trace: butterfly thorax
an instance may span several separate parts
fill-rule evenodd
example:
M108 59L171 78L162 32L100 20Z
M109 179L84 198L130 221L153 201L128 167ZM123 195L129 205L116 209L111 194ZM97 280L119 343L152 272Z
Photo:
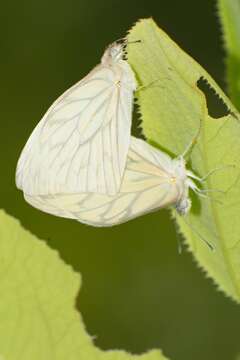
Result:
M182 156L172 160L172 171L174 175L175 175L177 179L184 181L187 179L186 164L186 163L183 157Z
M189 211L191 207L191 201L189 197L189 186L190 188L189 180L191 181L188 177L186 167L186 163L183 157L179 157L173 160L173 171L174 175L172 175L176 178L178 187L179 195L178 199L175 205L175 207L177 211L180 215L186 215Z

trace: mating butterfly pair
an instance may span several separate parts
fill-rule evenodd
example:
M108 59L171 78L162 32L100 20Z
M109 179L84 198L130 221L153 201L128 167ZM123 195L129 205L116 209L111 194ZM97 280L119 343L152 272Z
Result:
M23 191L26 201L40 210L59 216L75 219L81 222L95 226L112 226L163 207L174 206L179 213L183 215L189 212L191 205L189 197L189 187L198 193L200 191L192 179L200 180L191 172L186 169L184 155L173 160L165 153L153 147L144 141L131 136L131 128L134 91L138 88L133 71L127 61L123 59L126 41L122 42L117 41L106 49L100 63L85 77L56 100L38 124L25 145L17 165L16 179L17 187Z

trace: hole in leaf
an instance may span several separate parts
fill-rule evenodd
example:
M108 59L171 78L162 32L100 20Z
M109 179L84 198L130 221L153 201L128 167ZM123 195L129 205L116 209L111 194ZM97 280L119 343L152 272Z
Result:
M232 112L230 110L213 88L212 88L204 77L200 77L197 83L198 88L203 92L206 98L208 110L208 113L211 117L217 119L228 115Z

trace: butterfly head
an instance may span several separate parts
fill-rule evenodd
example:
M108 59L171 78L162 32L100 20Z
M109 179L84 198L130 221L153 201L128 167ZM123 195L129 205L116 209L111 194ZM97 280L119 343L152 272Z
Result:
M140 43L141 41L142 40L128 41L127 38L123 38L118 40L117 40L108 46L104 53L101 61L103 64L107 64L107 65L116 63L123 59L126 54L126 48L127 44L131 44Z
M191 199L188 197L183 197L180 201L176 203L175 208L178 213L178 214L183 216L187 214L190 211L192 203L191 204Z
M126 43L122 41L115 41L115 42L108 46L103 55L102 60L101 60L103 64L107 64L116 63L123 59L124 53L124 48Z

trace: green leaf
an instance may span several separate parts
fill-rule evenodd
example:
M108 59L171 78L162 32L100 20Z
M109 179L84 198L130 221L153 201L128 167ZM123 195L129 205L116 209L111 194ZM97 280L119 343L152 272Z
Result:
M129 40L141 40L140 44L129 45L129 61L135 71L140 84L145 87L137 93L137 101L140 107L143 132L148 141L175 156L181 155L196 133L202 118L202 128L201 133L191 155L189 166L198 176L203 176L211 170L222 167L208 178L204 186L209 189L219 189L225 193L212 195L221 199L223 203L219 204L211 198L205 199L194 196L192 209L186 219L175 214L181 232L185 235L189 248L193 252L198 263L226 294L240 302L240 223L239 219L240 203L240 186L239 182L240 156L240 119L237 111L215 82L201 66L182 50L150 19L145 19L137 23L129 33ZM216 249L212 252L201 239L207 239ZM212 111L210 99L218 102L218 106ZM217 114L220 109L226 115L221 117ZM220 108L224 104L224 111Z
M17 220L0 211L0 287L1 291L0 304L0 360L98 360L166 360L159 350L154 350L140 356L131 355L123 351L102 351L94 346L92 339L87 333L80 315L75 308L75 302L80 286L80 276L61 260L57 252L51 249L43 242L27 231L23 229Z
M218 0L218 7L219 17L222 25L224 41L226 49L226 55L227 79L229 95L236 107L240 110L240 0Z

